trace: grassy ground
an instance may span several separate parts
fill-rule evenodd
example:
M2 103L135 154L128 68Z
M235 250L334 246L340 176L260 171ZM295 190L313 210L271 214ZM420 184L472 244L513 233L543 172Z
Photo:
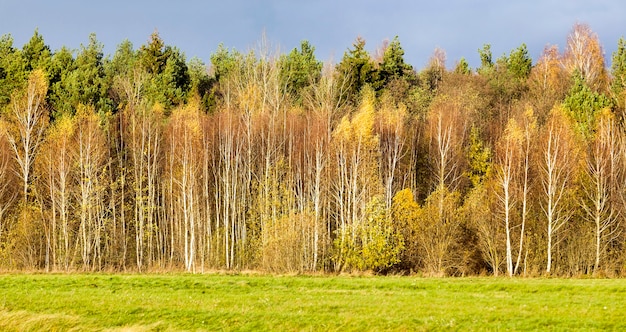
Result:
M19 275L0 275L0 330L62 330L114 330L137 331L166 330L341 330L535 330L626 330L626 280L460 278L456 279L430 279L407 277L337 277L213 275Z

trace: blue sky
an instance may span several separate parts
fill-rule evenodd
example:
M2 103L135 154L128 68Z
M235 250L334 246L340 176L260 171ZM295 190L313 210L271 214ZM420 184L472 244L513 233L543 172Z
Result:
M491 44L494 59L526 42L532 58L537 58L546 44L557 44L562 51L568 33L576 22L587 23L599 35L608 60L616 47L619 38L626 35L626 0L566 1L549 0L503 1L481 0L422 1L396 0L362 1L320 0L316 1L290 0L243 1L239 0L206 1L194 0L164 1L109 0L105 1L71 0L67 1L31 0L0 0L0 34L12 34L16 46L21 47L37 28L53 51L64 45L73 50L88 42L88 35L93 32L104 45L106 54L112 54L119 43L128 38L136 48L146 42L156 28L166 44L178 47L190 58L195 56L207 62L219 43L244 52L258 45L264 31L273 48L286 52L298 46L301 40L309 40L316 48L318 59L338 62L357 37L361 35L367 42L368 50L372 52L385 40L398 35L405 52L405 60L418 69L423 68L436 47L446 50L448 67L452 67L461 57L465 57L474 68L479 62L477 50L487 43Z

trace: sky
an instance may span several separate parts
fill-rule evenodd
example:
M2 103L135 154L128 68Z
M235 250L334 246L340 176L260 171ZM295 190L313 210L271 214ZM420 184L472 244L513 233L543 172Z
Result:
M65 46L75 51L88 43L89 34L93 32L104 47L104 55L113 55L118 44L127 39L137 48L146 43L155 29L167 45L178 47L188 58L197 57L207 63L219 44L244 52L258 48L264 34L272 50L285 53L298 46L302 40L308 40L316 49L316 56L319 60L338 62L358 36L365 39L367 48L372 54L385 41L398 37L405 52L405 60L417 69L425 68L435 48L442 48L447 54L447 67L452 68L463 56L473 68L480 64L477 50L490 43L494 60L525 43L532 58L537 59L547 44L557 45L562 52L568 34L575 23L587 23L599 37L609 62L620 37L626 36L626 0L597 0L593 1L573 0L511 0L507 1L477 0L424 1L418 0L319 0L315 1L295 0L226 0L216 1L186 0L169 1L157 0L116 0L100 1L78 0L57 1L41 0L0 0L0 35L11 34L15 46L22 48L37 28L53 51Z

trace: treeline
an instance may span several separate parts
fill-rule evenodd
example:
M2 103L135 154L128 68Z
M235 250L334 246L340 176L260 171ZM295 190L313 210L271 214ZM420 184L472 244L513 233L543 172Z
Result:
M55 271L113 271L256 269L273 272L358 271L421 273L432 275L506 274L511 275L623 275L626 271L626 132L626 40L620 39L609 69L597 36L587 25L576 24L567 37L564 51L548 45L534 64L524 44L494 60L488 44L479 50L481 65L473 70L463 58L450 71L443 50L435 50L427 66L418 71L406 62L398 37L382 44L374 54L367 53L364 40L358 38L338 64L323 63L314 56L314 47L305 41L286 55L271 51L265 43L247 54L221 47L212 55L209 67L197 59L187 60L177 48L166 45L156 32L136 50L130 42L121 42L114 55L106 57L94 34L79 50L62 49L52 52L38 32L19 50L7 34L0 41L0 268Z

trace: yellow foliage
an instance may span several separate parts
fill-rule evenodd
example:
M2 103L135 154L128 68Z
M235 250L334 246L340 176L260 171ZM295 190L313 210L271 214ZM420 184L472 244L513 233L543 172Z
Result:
M352 122L353 130L356 137L360 139L365 138L372 136L373 129L374 125L374 97L369 95L370 94L365 94L362 101L358 112L354 116Z
M365 216L361 223L351 226L354 227L353 232L347 232L343 234L349 238L347 241L341 242L336 241L335 245L340 251L344 253L345 263L348 267L360 270L372 270L379 271L392 266L400 261L400 254L404 249L404 240L403 236L398 228L394 226L387 210L382 196L378 195L373 197L367 204Z
M64 137L71 137L75 129L75 122L73 117L67 116L63 116L55 120L54 126L50 130L48 135L49 141L55 141Z
M76 109L76 113L75 117L77 122L87 121L92 122L96 122L99 120L95 109L92 105L87 105L79 104Z
M534 110L531 106L527 106L525 111L523 115L524 133L528 140L536 131L537 129L537 121Z
M615 120L615 116L611 109L607 108L604 108L598 112L596 116L597 116L598 120L597 122L598 124L603 121L613 121Z
M28 86L29 92L31 92L38 96L45 96L47 93L48 85L45 74L42 69L36 69L31 72L29 76L28 82Z
M544 50L536 65L531 71L530 80L543 89L556 90L563 84L564 73L557 47L548 45Z
M202 130L200 122L200 118L199 109L189 105L185 107L181 107L173 111L173 113L170 119L170 123L174 126L186 131L186 132L191 133L194 138L201 136Z
M336 139L344 141L351 141L352 139L352 125L348 117L349 116L344 116L338 125L333 133L333 135Z
M405 188L395 194L392 200L392 217L394 222L398 223L400 227L404 228L407 227L411 227L415 222L418 217L420 209L419 205L414 201L413 193L410 188Z
M0 140L2 140L6 138L7 132L7 124L1 117L0 120Z
M506 141L510 141L515 143L519 143L523 141L524 137L524 133L523 128L521 128L517 121L513 118L510 118L505 129L504 138Z
M374 133L374 128L375 112L374 108L375 96L365 93L359 109L350 120L348 116L344 116L335 130L334 135L335 138L346 142L359 142L368 146L374 145L378 143L378 137Z

